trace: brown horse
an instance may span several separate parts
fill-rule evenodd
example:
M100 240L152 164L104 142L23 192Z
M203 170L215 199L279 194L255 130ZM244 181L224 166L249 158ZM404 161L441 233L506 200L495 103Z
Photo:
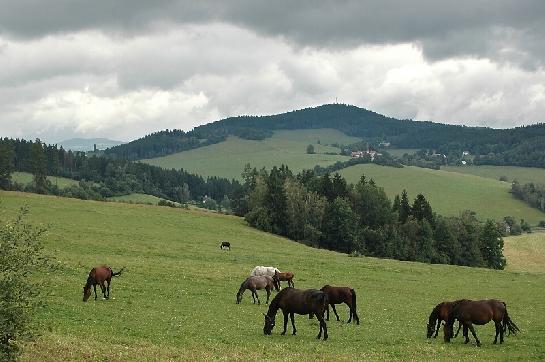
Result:
M427 338L436 338L438 334L442 321L447 321L450 312L454 304L461 301L449 302L447 301L440 303L434 307L429 317L429 320L427 326ZM453 338L457 337L461 327L461 323L459 322L457 331Z
M260 302L256 290L266 289L267 295L267 299L266 304L268 304L272 288L279 290L278 284L274 281L272 277L268 276L250 276L242 283L236 296L236 303L240 304L243 294L247 289L251 290L254 304L255 304L257 299L258 305Z
M110 267L104 265L95 267L90 271L87 281L83 288L83 301L86 302L89 298L91 294L91 285L94 289L95 299L96 301L97 299L96 285L100 285L103 294L105 299L109 299L110 291L110 285L112 277L121 275L123 268L118 272L114 272ZM104 285L106 281L107 285Z
M449 343L453 333L453 325L455 320L458 319L462 325L466 345L469 341L468 328L477 342L477 346L482 346L477 336L473 324L482 325L486 324L492 320L495 324L496 333L493 344L497 344L498 334L500 337L500 344L503 343L504 332L508 329L510 333L515 334L520 331L516 324L512 321L508 315L506 304L499 300L490 299L492 300L483 300L477 301L463 300L455 302L448 316L444 329L444 340Z
M265 320L263 331L265 335L270 335L275 325L275 319L278 309L282 310L284 317L284 329L282 335L286 334L288 319L288 315L291 319L293 330L293 335L296 335L296 329L294 319L294 313L302 315L311 314L316 315L320 325L320 330L317 338L320 339L322 335L322 330L324 333L324 340L328 340L327 326L324 320L324 315L328 302L327 296L324 292L313 289L303 290L292 288L285 288L278 293L272 301L269 307L267 314L264 314Z
M273 277L280 287L281 283L279 282L283 281L287 281L288 283L288 287L294 287L294 281L293 283L294 274L290 272L281 272L275 271L275 275Z
M339 304L344 303L349 307L349 318L347 323L350 323L353 317L356 322L359 326L359 318L357 314L356 307L356 293L353 288L347 287L335 287L328 285L326 285L320 289L320 290L327 294L328 298L329 304L326 310L327 313L326 320L329 321L329 306L330 304L336 317L338 322L340 319L335 308L335 304Z

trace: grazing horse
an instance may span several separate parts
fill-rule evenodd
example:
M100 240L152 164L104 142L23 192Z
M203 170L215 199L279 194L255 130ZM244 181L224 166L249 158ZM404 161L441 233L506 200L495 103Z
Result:
M293 283L294 274L290 272L279 272L275 271L275 273L273 277L275 279L279 286L281 285L280 281L287 281L288 283L288 287L294 287L294 281Z
M83 289L83 302L86 302L89 298L91 294L91 285L94 289L95 299L96 301L97 299L96 285L100 285L103 294L105 299L109 299L110 291L110 285L112 277L121 275L123 268L118 272L114 272L110 267L104 265L95 267L91 270L88 277ZM106 281L107 287L105 284Z
M444 340L449 343L453 333L453 324L457 318L462 325L466 345L469 341L468 330L469 329L476 341L477 346L482 346L477 336L473 324L482 325L486 324L492 320L495 324L496 333L495 334L494 344L497 344L498 334L500 337L500 344L503 343L504 332L508 329L510 334L515 334L520 331L516 324L512 321L508 315L506 304L499 300L492 299L476 301L464 300L455 302L448 316L444 329Z
M288 321L288 315L291 319L293 330L293 335L296 335L296 329L294 319L294 313L302 315L311 314L316 315L320 325L320 330L317 338L320 339L322 335L322 330L324 333L324 340L328 340L327 326L324 320L324 313L328 303L327 295L323 292L314 289L302 290L291 288L287 288L280 291L271 302L267 314L264 314L265 320L263 331L265 335L270 335L275 325L275 319L278 309L282 310L284 317L284 331L280 334L285 335Z
M326 316L326 320L329 321L329 306L330 304L336 317L338 322L340 319L335 308L335 304L339 304L344 303L349 307L349 318L347 323L350 323L353 317L356 322L359 326L359 317L356 310L356 294L353 288L347 287L335 287L328 285L326 285L319 290L327 294L329 303L326 309L327 314ZM312 318L312 315L309 315L309 318Z
M275 273L276 272L281 273L279 272L281 271L274 267L257 266L251 271L250 276L268 276L273 277Z
M229 250L230 250L230 242L226 241L222 241L220 245L220 250L223 250L225 248Z
M240 305L244 291L248 289L252 292L252 296L254 304L256 304L256 297L259 305L260 303L256 290L266 289L267 295L267 299L266 304L268 304L270 295L273 288L278 291L279 289L277 284L272 277L266 276L250 276L242 283L236 296L236 303Z
M427 326L427 338L432 338L430 337L436 338L438 334L442 321L447 321L450 312L454 304L461 301L449 302L447 301L440 303L434 307L429 317L429 320ZM457 331L453 338L457 337L461 327L461 323L459 322Z

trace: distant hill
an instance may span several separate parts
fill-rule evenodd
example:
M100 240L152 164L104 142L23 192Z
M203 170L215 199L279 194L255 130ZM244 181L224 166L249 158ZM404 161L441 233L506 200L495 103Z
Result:
M123 144L124 142L102 138L73 138L71 139L65 140L57 143L58 145L63 147L65 150L80 151L93 151L95 143L98 150L105 150L105 149Z
M284 130L330 128L338 130L349 136L362 138L366 141L376 145L383 141L388 142L395 148L432 149L448 155L468 151L475 155L474 164L480 164L524 166L545 168L545 123L510 129L497 129L444 124L425 121L401 120L386 116L358 107L339 104L328 104L270 116L246 116L232 117L197 127L189 132L174 130L160 131L131 142L106 150L105 153L117 157L135 160L162 156L225 141L228 136L237 136L244 139L261 140L272 136L274 130Z

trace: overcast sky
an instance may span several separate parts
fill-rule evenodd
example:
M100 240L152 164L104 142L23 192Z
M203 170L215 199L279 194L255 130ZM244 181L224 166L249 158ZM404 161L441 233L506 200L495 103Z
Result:
M229 116L272 114L337 101L367 108L392 117L504 128L545 121L545 1L537 0L377 1L176 1L0 0L0 136L32 138L39 137L48 143L74 137L103 137L126 141L166 128L191 129L195 126Z

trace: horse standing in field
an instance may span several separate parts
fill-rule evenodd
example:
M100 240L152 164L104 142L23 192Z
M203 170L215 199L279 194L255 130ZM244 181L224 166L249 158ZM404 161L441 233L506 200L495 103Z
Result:
M103 294L105 299L109 299L111 278L117 276L121 275L123 268L118 272L114 272L110 267L104 265L95 267L91 270L87 279L86 283L83 288L83 301L86 302L89 298L91 294L91 285L94 289L95 299L96 301L97 299L96 285L100 285Z
M276 272L281 273L279 272L281 271L274 267L257 266L251 271L250 276L268 276L273 277L275 273Z
M328 304L326 310L326 320L329 321L329 306L330 304L336 317L338 322L340 319L335 308L335 304L339 304L344 303L349 307L349 318L347 323L350 323L353 318L359 326L359 317L356 310L356 294L353 288L347 287L335 287L328 285L326 285L320 289L323 292L328 296ZM309 318L312 318L312 315L309 315Z
M507 329L510 333L515 334L520 331L518 327L510 318L508 314L506 304L499 300L490 299L477 301L464 300L458 301L453 305L444 328L444 336L445 342L449 342L453 334L453 325L456 318L462 325L466 345L469 341L468 328L477 342L477 346L482 346L477 336L473 324L483 325L493 320L495 324L495 338L493 343L497 344L498 334L500 338L500 344L503 343L504 334Z
M220 250L223 250L225 248L229 250L230 252L230 246L231 246L230 242L226 241L222 241L220 245Z
M290 272L276 272L275 270L275 273L273 277L275 279L279 286L281 285L280 281L287 281L288 283L288 287L294 287L294 281L293 283L294 274Z
M260 303L256 290L266 289L267 295L267 299L266 304L268 304L272 288L279 290L278 286L275 282L272 277L268 276L250 276L242 283L236 296L236 303L240 305L244 291L248 289L252 292L252 296L254 304L256 304L256 297L259 305Z
M293 335L296 335L296 329L294 319L294 314L306 315L307 314L315 314L320 324L320 330L317 338L320 339L323 331L324 340L328 340L327 326L324 320L324 313L328 304L327 293L313 289L303 290L292 288L287 288L280 291L271 302L267 314L264 314L265 320L263 331L265 335L270 335L275 325L275 319L278 309L282 310L284 317L284 329L282 335L286 334L288 319L288 315L291 319L293 330Z
M427 338L436 338L438 334L442 321L447 321L450 312L454 304L461 301L460 300L453 302L449 302L447 301L440 303L434 307L429 317L429 320L427 326ZM461 327L461 323L459 322L457 331L453 338L457 337Z

